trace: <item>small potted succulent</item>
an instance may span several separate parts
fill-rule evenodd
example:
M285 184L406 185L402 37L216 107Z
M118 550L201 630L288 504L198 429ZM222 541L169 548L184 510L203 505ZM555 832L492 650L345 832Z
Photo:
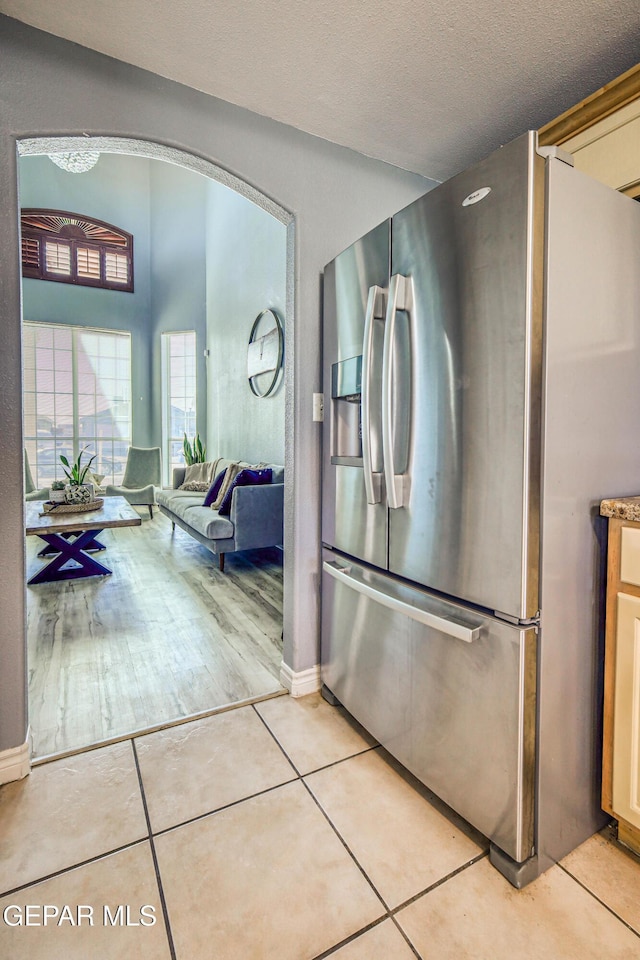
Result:
M50 502L59 503L65 501L65 483L61 480L54 480L49 489L49 498Z
M61 453L60 458L65 475L69 478L65 488L65 503L91 503L94 499L94 486L92 482L87 482L85 478L96 455L92 455L86 464L82 465L82 459L87 447L83 447L73 464L70 464L66 456Z

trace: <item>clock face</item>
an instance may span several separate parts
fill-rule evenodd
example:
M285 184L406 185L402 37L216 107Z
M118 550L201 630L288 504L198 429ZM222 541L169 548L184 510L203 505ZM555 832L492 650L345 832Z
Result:
M282 324L275 310L268 309L261 312L253 323L248 345L247 358L247 375L250 388L256 397L263 398L273 393L279 381L284 351L284 341Z

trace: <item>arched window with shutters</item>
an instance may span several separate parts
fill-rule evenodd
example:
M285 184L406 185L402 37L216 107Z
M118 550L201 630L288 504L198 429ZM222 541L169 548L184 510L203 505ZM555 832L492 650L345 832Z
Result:
M101 221L78 214L58 210L40 209L22 209L21 214L22 277L133 292L133 236L122 229Z

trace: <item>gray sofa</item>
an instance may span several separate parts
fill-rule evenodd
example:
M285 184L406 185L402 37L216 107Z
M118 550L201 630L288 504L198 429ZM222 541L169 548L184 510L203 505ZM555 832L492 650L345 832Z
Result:
M229 516L219 516L218 511L202 505L206 494L178 489L184 481L185 467L178 467L173 469L173 489L157 490L156 497L159 510L171 520L173 529L178 525L218 557L220 570L224 571L224 557L226 553L283 544L284 469L281 465L265 464L272 469L272 483L261 485L238 486L233 491ZM222 460L218 465L218 470L232 462Z

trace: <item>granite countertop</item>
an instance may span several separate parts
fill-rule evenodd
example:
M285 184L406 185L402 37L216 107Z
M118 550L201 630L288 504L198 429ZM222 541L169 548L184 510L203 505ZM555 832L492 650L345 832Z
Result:
M605 517L613 518L632 521L640 521L640 495L633 497L624 497L613 499L602 500L600 506L600 514Z

